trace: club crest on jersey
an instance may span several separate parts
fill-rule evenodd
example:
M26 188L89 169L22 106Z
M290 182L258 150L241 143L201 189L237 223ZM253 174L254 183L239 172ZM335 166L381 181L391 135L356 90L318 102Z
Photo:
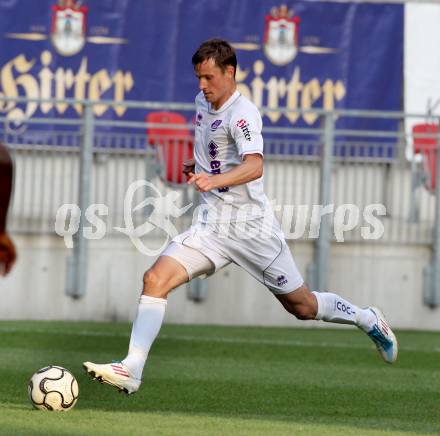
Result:
M241 119L237 121L236 126L242 130L244 136L247 141L251 141L251 135L249 130L249 126L246 120L242 119Z
M223 120L215 120L211 125L211 130L212 132L216 130L217 130L217 128L221 125L222 121Z
M299 17L294 15L293 11L288 9L287 5L282 5L279 7L272 7L270 15L265 16L265 30L263 47L265 55L273 64L281 66L286 65L294 59L298 51L298 47Z
M54 47L58 53L64 56L71 56L77 54L84 47L86 40L86 16L88 8L81 5L81 1L76 2L73 0L59 0L58 5L52 5L53 12L51 30L51 40Z

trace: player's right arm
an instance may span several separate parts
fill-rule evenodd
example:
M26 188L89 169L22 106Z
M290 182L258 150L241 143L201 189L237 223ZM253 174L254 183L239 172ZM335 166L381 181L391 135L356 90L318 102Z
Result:
M15 247L6 230L6 225L7 213L12 189L13 169L13 165L12 160L5 146L0 143L0 275L6 275L11 270L16 258Z
M191 158L186 160L183 163L183 168L182 172L190 179L191 175L195 173L195 158ZM193 123L195 124L198 122L197 117L199 113L199 108L203 93L199 92L200 93L196 95L194 102L196 107L196 112L194 116Z
M257 179L261 177L263 173L263 159L262 155L258 153L244 155L242 163L236 166L231 170L221 174L215 175L209 175L203 172L195 174L191 172L187 173L190 177L186 184L194 184L196 188L199 192L207 192L218 188L222 188L226 186L235 186L244 184Z
M186 176L190 176L190 173L194 173L195 171L195 160L193 159L189 159L183 162L183 172Z

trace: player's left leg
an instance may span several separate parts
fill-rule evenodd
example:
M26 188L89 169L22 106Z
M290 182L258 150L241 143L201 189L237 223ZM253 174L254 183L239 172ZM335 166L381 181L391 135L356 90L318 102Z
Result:
M83 366L89 375L103 383L109 384L129 394L136 392L140 387L143 370L151 347L160 330L164 318L168 295L173 289L199 275L213 273L215 266L211 260L199 251L172 241L155 263L144 275L144 282L143 291L139 302L137 314L133 324L128 353L124 360L106 364L96 364L92 362L84 362Z
M136 317L133 323L128 355L124 360L111 363L99 364L88 361L83 363L83 367L90 376L99 381L113 386L129 394L136 392L140 387L143 368L147 359L149 351L161 327L165 313L165 309L167 302L167 295L176 287L188 281L188 275L183 266L173 259L167 256L160 256L153 266L144 274L144 282L143 293L140 298Z
M365 332L373 341L383 359L388 363L392 363L397 359L398 347L396 337L386 321L381 311L374 307L369 307L364 309L360 308L336 294L327 292L311 292L304 284L292 292L275 295L285 309L299 319L308 320L312 319L335 323L355 325Z

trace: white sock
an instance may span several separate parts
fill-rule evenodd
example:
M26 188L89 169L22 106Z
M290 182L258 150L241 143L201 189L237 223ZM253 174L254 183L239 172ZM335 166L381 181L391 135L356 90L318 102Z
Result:
M318 311L316 316L316 320L322 320L328 322L356 325L364 331L368 333L376 322L376 316L368 309L362 309L333 293L321 292L313 292L318 301Z
M159 332L164 317L167 300L165 299L146 296L142 295L140 298L137 314L133 324L128 354L122 362L137 379L141 379L144 366L151 346L156 337Z

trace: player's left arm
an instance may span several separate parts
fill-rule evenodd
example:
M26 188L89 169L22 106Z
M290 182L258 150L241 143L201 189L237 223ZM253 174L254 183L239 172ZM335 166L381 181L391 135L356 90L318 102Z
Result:
M227 186L234 186L244 184L260 178L263 173L263 157L260 153L244 154L242 163L241 163L229 171L222 174L214 175L209 175L205 173L189 174L190 178L187 183L189 184L194 183L198 191L203 192L207 192L213 189L220 188Z

